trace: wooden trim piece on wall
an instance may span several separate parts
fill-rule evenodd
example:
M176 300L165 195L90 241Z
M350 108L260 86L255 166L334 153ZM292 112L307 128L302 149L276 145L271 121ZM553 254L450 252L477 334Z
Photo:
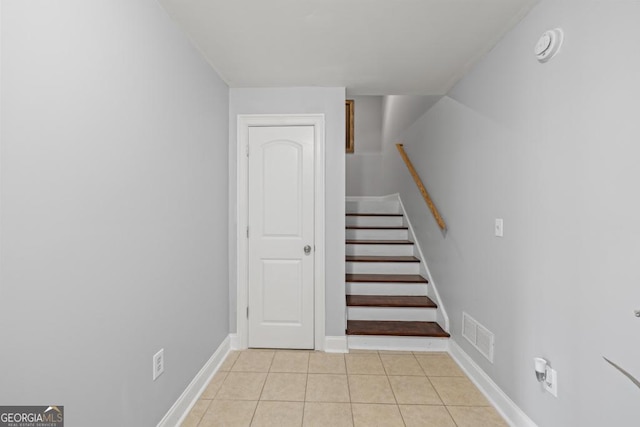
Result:
M354 144L354 111L355 107L354 104L354 100L345 100L346 114L345 113L346 121L346 153L354 153L355 149Z
M433 216L441 230L446 231L447 227L443 219L429 195L418 174L411 162L403 147L403 144L398 143L396 146L409 171L413 178L417 186Z

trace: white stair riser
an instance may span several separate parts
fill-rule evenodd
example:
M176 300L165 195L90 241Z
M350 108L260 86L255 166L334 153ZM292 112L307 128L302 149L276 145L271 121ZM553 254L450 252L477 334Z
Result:
M346 213L401 213L400 206L398 201L346 201Z
M381 295L404 296L427 296L428 292L428 286L424 284L384 283L370 283L348 282L346 284L346 295Z
M403 226L403 217L395 216L377 216L373 217L369 216L346 216L346 226L372 226L376 227Z
M403 245L359 244L346 244L346 255L361 255L384 256L410 256L414 255L414 249L413 245Z
M384 350L411 351L438 352L448 351L449 347L449 342L447 338L413 337L379 336L349 335L347 337L349 349Z
M420 274L420 264L416 262L346 262L346 273L355 274Z
M350 320L362 320L385 321L436 321L436 308L398 307L347 307L347 318Z
M408 230L402 229L397 230L395 229L346 229L346 238L350 240L408 240Z

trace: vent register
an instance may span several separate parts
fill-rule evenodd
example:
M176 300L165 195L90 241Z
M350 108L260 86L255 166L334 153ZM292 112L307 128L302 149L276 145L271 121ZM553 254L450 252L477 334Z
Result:
M462 331L463 337L488 360L493 364L494 348L494 334L465 312L463 312Z

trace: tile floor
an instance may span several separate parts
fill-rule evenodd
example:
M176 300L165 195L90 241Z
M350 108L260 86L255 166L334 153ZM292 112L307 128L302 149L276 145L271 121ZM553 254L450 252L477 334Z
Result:
M384 426L469 427L503 427L507 425L497 412L465 375L447 353L353 351L348 354L331 354L311 351L261 350L246 350L239 352L231 352L183 423L182 427L239 426L271 426L275 427L302 426L336 427L347 426L363 427Z

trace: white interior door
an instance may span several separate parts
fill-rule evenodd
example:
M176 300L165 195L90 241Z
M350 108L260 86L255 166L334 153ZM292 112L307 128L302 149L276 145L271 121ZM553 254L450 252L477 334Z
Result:
M314 349L314 126L273 126L268 127L249 127L248 134L249 157L248 168L248 340L249 347Z

